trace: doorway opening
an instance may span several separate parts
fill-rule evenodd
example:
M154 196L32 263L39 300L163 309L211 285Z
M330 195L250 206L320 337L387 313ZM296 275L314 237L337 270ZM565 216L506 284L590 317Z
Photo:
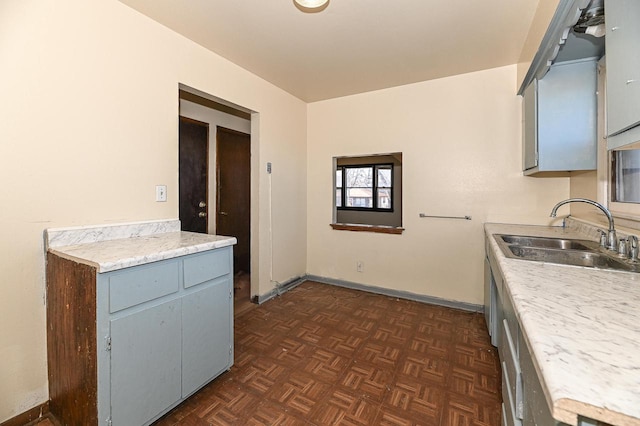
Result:
M233 247L234 259L234 297L236 315L253 306L251 300L253 293L251 282L251 146L251 111L180 84L179 97L180 130L179 135L179 205L182 230L236 237L238 243Z

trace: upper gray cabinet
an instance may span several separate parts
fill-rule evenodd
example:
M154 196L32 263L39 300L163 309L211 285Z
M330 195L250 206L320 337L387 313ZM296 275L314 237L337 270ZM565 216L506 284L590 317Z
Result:
M606 0L606 63L607 121L608 149L614 149L640 140L640 75L640 26L638 22L640 18L640 0Z
M597 80L597 65L595 59L589 59L558 63L552 66L543 79L533 81L524 92L523 107L523 171L528 175L545 172L560 172L596 169L597 147L597 104L596 100Z
M554 173L597 169L597 62L604 52L604 39L593 34L600 35L604 33L603 17L604 7L602 0L560 0L557 8L519 91L523 98L523 170L526 175L531 175L549 172Z

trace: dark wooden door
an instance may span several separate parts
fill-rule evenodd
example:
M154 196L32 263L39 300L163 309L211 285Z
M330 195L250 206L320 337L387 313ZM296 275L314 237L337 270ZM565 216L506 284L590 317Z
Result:
M217 195L216 218L216 234L237 237L237 245L233 248L234 263L234 273L241 271L250 272L250 151L250 135L233 130L217 127Z
M208 124L180 116L179 133L179 216L182 230L201 233L207 233L207 217L208 211L207 207L208 193L207 183L208 179Z

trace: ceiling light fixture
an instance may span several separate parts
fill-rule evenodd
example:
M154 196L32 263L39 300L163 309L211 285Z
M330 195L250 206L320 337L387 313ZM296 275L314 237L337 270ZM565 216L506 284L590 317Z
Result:
M328 6L329 0L294 0L295 5L301 10L305 12L318 12L324 10Z

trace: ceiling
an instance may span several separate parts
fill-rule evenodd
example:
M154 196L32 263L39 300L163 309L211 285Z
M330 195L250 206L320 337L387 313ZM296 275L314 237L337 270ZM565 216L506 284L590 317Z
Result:
M317 13L305 13L295 7L292 0L120 0L124 3L214 52L307 102L312 102L517 63L539 0L331 0L327 8Z

